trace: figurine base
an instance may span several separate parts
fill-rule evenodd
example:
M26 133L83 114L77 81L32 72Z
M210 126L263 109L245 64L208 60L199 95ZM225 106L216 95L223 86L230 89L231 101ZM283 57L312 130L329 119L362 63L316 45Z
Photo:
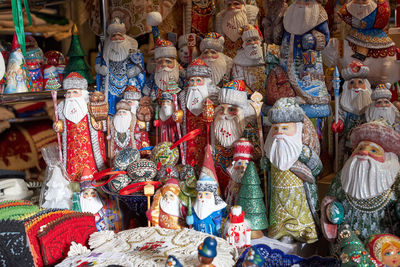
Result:
M306 258L316 254L316 248L317 248L315 243L313 244L302 243L295 241L296 242L290 244L282 242L278 240L272 239L265 236L262 237L257 239L252 239L251 244L252 245L261 244L265 244L269 246L270 248L274 249L278 249L287 254L295 255Z
M261 230L257 230L255 231L251 231L251 239L259 239L263 237L264 235L264 234Z

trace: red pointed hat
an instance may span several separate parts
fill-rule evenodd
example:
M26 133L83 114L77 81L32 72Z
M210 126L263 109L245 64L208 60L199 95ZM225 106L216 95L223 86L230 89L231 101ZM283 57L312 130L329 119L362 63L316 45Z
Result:
M243 160L251 160L253 156L252 155L254 151L254 148L252 143L246 138L241 138L235 142L234 145L234 152L233 159L234 161Z
M14 32L12 44L12 48L11 51L13 51L17 49L18 48L20 48L20 43L19 45L18 39L15 32Z
M87 80L78 73L76 72L72 72L64 79L63 84L63 86L65 90L74 89L87 90L88 85Z
M206 152L201 172L200 177L205 176L203 175L209 176L216 181L218 187L217 192L219 194L220 194L219 185L217 176L216 171L214 165L214 161L212 155L211 149L211 145L209 143L206 147Z

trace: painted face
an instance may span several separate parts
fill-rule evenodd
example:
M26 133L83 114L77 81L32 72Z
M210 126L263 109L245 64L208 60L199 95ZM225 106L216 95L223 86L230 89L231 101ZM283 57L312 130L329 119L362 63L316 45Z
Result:
M391 103L388 99L384 98L382 98L375 101L375 107L390 107L390 103Z
M217 59L219 56L217 51L213 49L205 49L202 53L201 57L203 58L201 59L206 59L210 58L213 59Z
M174 194L170 191L166 191L163 196L164 200L171 201L175 200L175 196L176 198L175 194Z
M165 68L173 69L175 66L175 60L171 58L160 58L156 60L156 66L157 70Z
M210 199L212 198L212 194L214 193L210 192L207 192L203 191L205 192L198 192L198 199L202 200L203 199Z
M260 42L259 38L255 37L253 37L251 38L246 40L246 45L259 44Z
M396 267L400 266L400 248L399 248L392 244L390 244L387 248L382 251L382 261L385 265L386 266L392 267Z
M125 40L125 38L123 34L121 33L115 33L111 36L110 40L113 41L121 41Z
M225 115L231 117L236 116L238 113L238 107L228 104L221 104L221 109L218 113L217 115Z
M123 116L128 114L128 111L126 110L118 110L116 114L116 116Z
M384 150L382 147L375 143L367 141L363 141L358 144L357 148L353 151L353 156L368 156L380 162L384 162L385 161ZM366 160L368 159L359 158L359 160Z
M371 1L369 0L353 0L353 3L358 4L367 4Z
M278 135L294 136L296 134L297 128L296 123L292 122L293 123L282 123L274 124L271 129L272 133L273 136Z
M200 86L204 85L204 78L202 77L191 77L189 80L189 86Z
M84 199L93 198L95 198L97 195L96 191L92 188L88 188L90 189L85 189L83 193L83 195L82 193Z
M78 89L71 89L69 90L68 90L65 96L65 98L67 98L80 97L82 96L82 91Z
M248 160L239 160L235 162L234 169L239 170L245 170L249 162Z
M358 94L359 90L366 90L366 87L364 79L358 78L353 78L355 79L351 79L348 83L348 89L352 89L356 91Z
M228 3L227 8L229 10L241 9L243 5L243 4L238 1L232 1Z

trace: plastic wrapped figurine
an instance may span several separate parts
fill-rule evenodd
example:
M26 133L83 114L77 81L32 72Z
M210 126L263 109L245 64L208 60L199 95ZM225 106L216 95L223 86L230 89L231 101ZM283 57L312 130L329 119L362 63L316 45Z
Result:
M204 149L207 143L208 136L207 127L207 123L204 119L203 110L204 105L206 102L207 98L218 95L219 90L211 80L211 68L206 65L202 59L199 58L192 61L188 67L187 70L186 76L188 80L188 85L186 89L186 133L196 129L200 129L201 133L197 138L189 140L186 145L187 162L191 163L194 159L194 165L201 165L204 158Z
M174 142L179 139L178 131L176 123L173 118L175 108L174 99L172 95L168 93L161 93L161 103L159 109L159 115L158 126L160 130L160 140L163 142L167 141L170 142Z
M196 267L214 267L216 266L212 264L213 260L217 255L217 242L215 238L213 237L206 237L203 243L199 245L198 250L198 258L200 263L201 264Z
M382 119L387 121L391 126L397 126L400 122L400 113L396 106L390 102L392 95L391 91L389 89L391 84L379 84L371 94L371 98L372 102L367 108L365 113L366 117L366 121L369 122L374 120L378 120Z
M12 46L12 50L9 57L7 67L6 74L7 84L4 90L4 94L29 92L31 86L31 82L29 74L25 60L23 56L21 48L17 38L15 34L14 34Z
M337 124L333 121L332 128L333 133L343 133L340 138L339 142L339 146L342 151L339 151L340 162L346 160L351 153L351 147L349 139L351 130L366 121L365 116L365 112L371 101L371 86L367 78L369 68L358 62L354 61L347 68L342 70L342 76L345 80L342 92L339 99L339 120ZM342 167L342 162L338 164Z
M321 51L325 48L329 40L328 18L326 12L320 3L316 0L297 0L287 8L283 19L284 31L281 48L280 61L281 65L287 73L291 84L302 107L309 118L315 118L326 117L330 115L330 96L325 85L323 68Z
M367 245L367 249L372 257L374 258L377 264L381 267L385 266L392 267L396 267L400 266L400 238L396 236L389 234L378 234L371 237Z
M243 41L242 49L238 50L236 55L233 59L232 78L236 80L244 80L246 85L246 90L250 94L256 91L261 93L263 96L265 93L265 82L266 78L265 71L265 66L264 53L262 43L262 36L260 30L252 25L248 24L249 25L244 25L241 29L241 38Z
M258 6L250 5L246 4L246 0L224 0L225 5L225 9L220 12L216 15L215 22L216 33L217 32L225 37L225 45L224 53L230 57L235 57L237 50L242 47L242 41L240 37L240 28L248 24L255 25L257 21L259 10Z
M200 43L200 49L201 53L200 57L211 69L211 78L214 84L221 85L231 80L231 71L233 64L232 58L228 56L223 53L224 47L224 43L225 39L219 33L209 32Z
M186 221L189 226L193 225L193 229L202 232L220 237L222 229L221 230L223 217L226 210L226 204L217 193L218 186L216 180L204 174L197 182L196 188L198 193L192 209L192 215L188 215L186 218Z
M242 265L244 267L263 267L265 262L265 260L263 256L261 255L259 251L256 247L253 246L249 248L249 249Z
M285 12L288 7L287 0L265 0L265 6L268 11L266 15L262 20L262 24L264 28L264 37L266 45L273 44L280 45L282 41L283 31L284 30L283 25L283 17Z
M230 245L235 245L238 249L250 246L251 238L251 230L245 220L245 214L242 210L242 206L233 206L229 215L229 220L225 223L224 230L225 228L224 234L224 238L228 241Z
M398 157L400 153L400 135L383 121L365 123L353 129L350 136L353 152L351 156L345 163L341 171L337 173L329 188L327 195L322 202L321 219L322 229L325 236L329 241L336 241L337 233L341 231L343 225L348 224L351 230L357 230L360 234L360 240L365 241L372 235L382 233L390 233L395 234L398 229L398 209L395 204L398 203L398 176L400 169Z
M95 64L96 73L100 74L101 81L100 86L107 98L109 103L109 114L114 115L116 111L116 104L122 97L123 90L129 85L133 85L141 89L144 85L145 79L145 72L142 52L138 49L138 44L136 40L126 34L125 24L121 22L117 16L108 27L107 30L107 37L105 41L103 51L100 51Z
M37 42L31 35L25 36L26 48L26 54L25 58L27 66L28 66L29 74L31 78L33 86L33 91L39 91L43 90L43 72L42 67L44 63L44 56L43 51L39 48Z
M238 200L241 182L242 178L244 174L248 164L252 159L254 151L253 145L245 138L241 138L234 143L234 151L232 164L228 168L227 170L230 176L229 182L225 192L226 203L230 206L236 205Z
M320 148L316 131L311 122L306 116L294 98L280 98L268 112L268 117L272 124L265 143L265 154L271 163L270 188L270 225L268 229L268 237L281 240L287 242L294 239L301 242L312 243L318 241L317 230L317 226L319 222L319 218L317 209L318 199L317 193L316 178L322 170L322 164L319 157Z
M62 133L62 145L64 165L71 181L80 181L81 176L84 169L88 169L92 173L105 169L106 158L104 136L103 132L95 129L91 122L91 116L88 110L89 94L87 90L87 82L82 76L77 73L72 72L64 79L63 86L67 91L65 100L58 105L59 120L54 123L55 132Z
M172 178L167 181L166 184L156 191L156 193L153 198L151 208L148 213L148 219L152 222L152 226L158 226L163 228L174 229L182 229L185 225L185 211L178 196L180 193L180 189L178 183L178 181Z
M245 128L249 122L255 120L255 111L247 98L247 94L243 80L234 80L224 85L220 92L219 97L220 105L215 108L215 116L213 124L214 129L211 135L211 144L215 146L215 157L217 173L222 192L224 193L229 181L229 176L225 170L232 164L234 150L233 150L234 142L244 136Z

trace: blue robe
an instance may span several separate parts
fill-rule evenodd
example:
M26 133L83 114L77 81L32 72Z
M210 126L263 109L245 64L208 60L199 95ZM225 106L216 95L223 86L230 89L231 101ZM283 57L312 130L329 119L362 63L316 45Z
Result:
M193 229L194 229L201 232L206 233L217 236L217 237L221 237L221 228L223 215L226 208L221 209L216 211L212 213L207 217L202 220L197 216L193 208L192 207L193 220L194 218Z

